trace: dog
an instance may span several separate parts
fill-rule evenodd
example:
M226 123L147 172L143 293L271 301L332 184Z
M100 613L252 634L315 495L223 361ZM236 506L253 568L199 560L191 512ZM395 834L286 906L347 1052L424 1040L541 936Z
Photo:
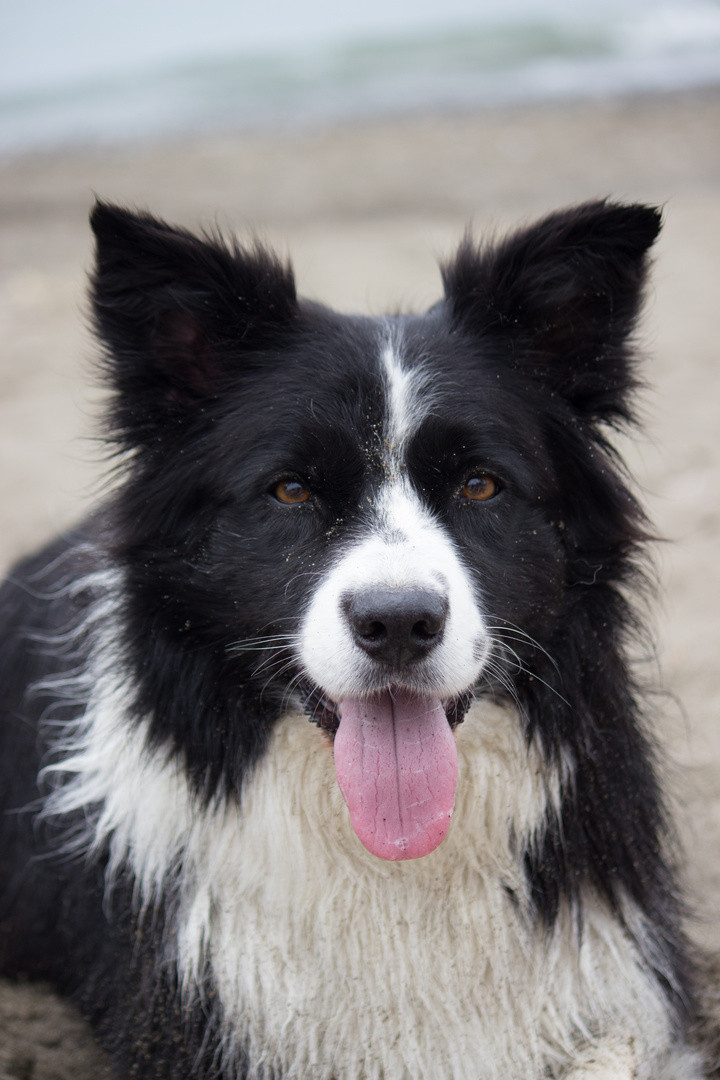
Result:
M113 1058L118 1077L300 1080L699 1080L704 1063L687 1038L694 1014L695 977L668 840L669 829L646 707L627 654L642 624L633 601L645 579L642 554L650 530L609 439L613 429L631 422L637 379L633 338L661 213L653 207L597 201L575 206L479 247L468 235L442 270L445 297L425 313L376 318L342 315L297 298L292 269L270 251L170 226L150 216L99 202L90 216L97 243L90 298L109 392L106 434L120 479L86 523L14 568L2 590L2 822L0 962L8 976L49 979L80 1006Z

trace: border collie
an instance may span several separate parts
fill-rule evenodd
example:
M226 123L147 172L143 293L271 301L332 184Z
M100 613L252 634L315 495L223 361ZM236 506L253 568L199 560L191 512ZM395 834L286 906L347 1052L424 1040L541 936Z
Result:
M655 755L627 652L638 623L631 602L647 527L607 435L632 417L634 329L660 213L646 206L592 202L552 215L504 240L478 247L468 238L442 270L445 298L421 316L349 317L297 298L291 268L259 245L248 249L102 203L91 214L98 249L90 296L111 393L106 432L123 477L105 503L82 527L16 567L2 591L2 686L0 966L7 975L49 978L79 1004L112 1055L119 1077L306 1080L698 1080L703 1066L686 1039L693 1012L693 974L683 933Z

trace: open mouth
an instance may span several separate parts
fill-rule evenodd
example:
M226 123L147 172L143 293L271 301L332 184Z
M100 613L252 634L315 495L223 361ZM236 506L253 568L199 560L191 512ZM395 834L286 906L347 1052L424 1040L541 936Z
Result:
M311 721L334 737L339 728L341 716L340 705L332 700L319 688L302 678L297 684L304 709ZM473 700L473 691L468 691L457 696L441 701L449 725L452 731L462 722Z
M351 696L336 704L316 688L308 688L304 705L312 720L332 735L336 778L350 814L350 821L359 840L374 856L391 861L419 858L432 852L445 839L453 813L458 773L458 760L453 729L461 722L472 697L467 693L446 703L439 698L398 688L381 690L362 698Z

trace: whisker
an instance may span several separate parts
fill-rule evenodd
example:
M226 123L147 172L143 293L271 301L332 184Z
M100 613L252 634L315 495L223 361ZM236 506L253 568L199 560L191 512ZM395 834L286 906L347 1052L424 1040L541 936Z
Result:
M508 693L518 707L522 707L516 688L503 670L491 661L486 664L485 671L489 673ZM484 672L482 677L486 677Z
M289 700L291 696L295 691L302 677L301 672L296 672L290 680L283 694L281 702L281 707L284 711L288 706Z
M244 652L257 651L262 651L270 648L294 643L296 639L296 635L291 633L283 633L261 637L256 637L231 643L226 648L227 652L236 654Z
M271 678L281 675L287 670L294 666L294 660L284 654L279 656L269 657L257 666L252 673L252 677L266 675Z
M508 636L512 637L516 640L525 642L535 649L542 653L559 673L560 669L557 663L554 659L540 643L525 631L511 623L504 621L502 626L487 626L489 633L495 631L502 637Z
M570 704L559 691L534 671L526 666L518 655L513 649L500 639L496 638L492 638L493 643L507 652L511 653L515 659L515 666L517 671L526 674L540 683L553 693L561 701L570 708Z

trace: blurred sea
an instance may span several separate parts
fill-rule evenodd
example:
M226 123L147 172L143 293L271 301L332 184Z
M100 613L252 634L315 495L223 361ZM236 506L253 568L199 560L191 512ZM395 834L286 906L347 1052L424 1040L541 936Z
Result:
M228 131L269 126L291 128L349 118L565 98L677 90L720 84L720 0L364 0L362 7L331 0L191 0L2 0L0 7L0 155L60 146L179 136L199 131Z

